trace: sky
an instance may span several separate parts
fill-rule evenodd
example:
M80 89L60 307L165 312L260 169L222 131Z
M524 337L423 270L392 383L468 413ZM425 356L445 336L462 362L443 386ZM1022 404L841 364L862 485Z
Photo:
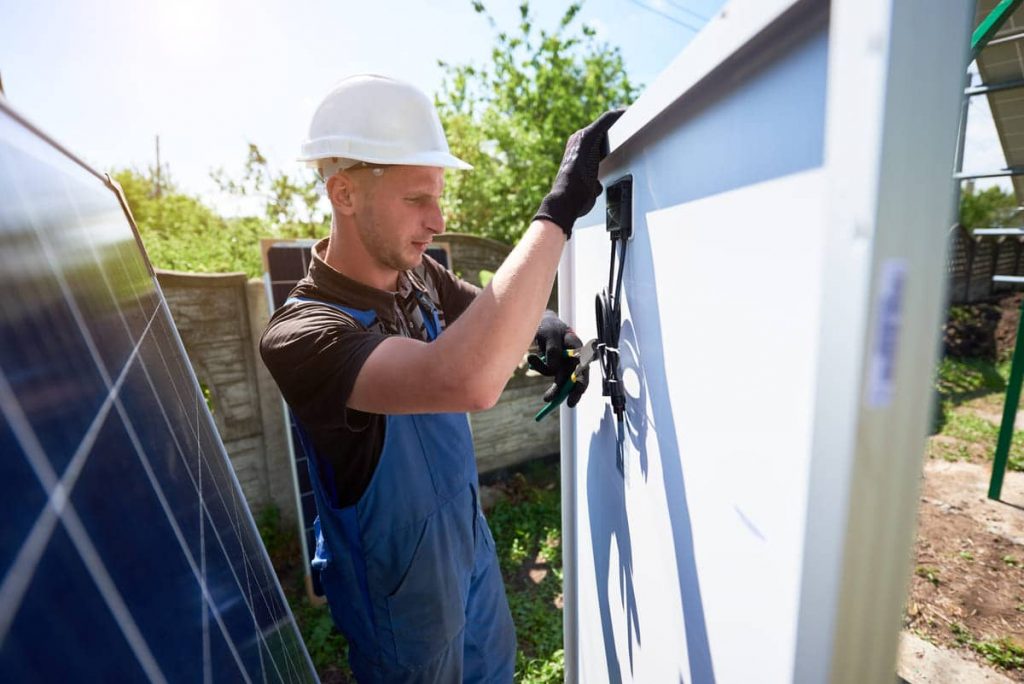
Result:
M469 0L406 1L392 0L305 0L301 2L221 0L0 0L0 74L10 105L100 171L124 167L147 168L155 163L155 136L160 135L161 158L179 187L230 213L230 201L218 192L208 173L218 167L240 176L249 141L258 144L274 168L296 173L303 167L295 161L314 109L333 84L350 73L373 72L399 77L432 94L440 87L443 73L437 62L486 64L495 33ZM577 20L595 28L600 39L620 48L633 81L649 85L723 4L725 0L587 0ZM997 169L1005 164L984 98L973 98L964 169ZM553 28L568 3L562 0L533 1L536 26ZM518 0L490 0L485 3L501 29L515 30Z
M349 73L382 73L406 80L433 94L441 84L443 73L437 62L486 64L494 41L494 31L468 0L421 2L390 0L307 0L302 2L219 0L108 0L104 1L0 0L0 76L9 102L29 119L98 169L153 166L156 134L160 136L161 158L180 187L211 200L216 193L208 172L219 167L240 175L249 141L258 144L273 166L285 170L301 170L295 159L316 106L332 85ZM630 77L647 85L696 34L682 22L698 28L721 6L723 0L587 0L577 21L594 26L600 39L621 48ZM485 3L501 28L515 30L518 1L490 0ZM553 28L568 2L533 1L537 27Z

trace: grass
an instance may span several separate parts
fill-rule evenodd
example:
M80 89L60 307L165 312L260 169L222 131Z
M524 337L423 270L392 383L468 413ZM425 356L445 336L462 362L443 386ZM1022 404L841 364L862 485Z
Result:
M518 641L515 681L524 684L551 684L564 681L564 662L561 601L562 590L561 511L557 472L549 464L535 463L511 479L510 498L497 504L488 519L495 541ZM312 605L306 596L301 554L297 533L289 526L283 525L278 510L270 506L257 515L257 524L318 674L325 684L353 681L347 662L347 643L335 627L326 606Z
M975 447L974 451L982 453L989 461L993 458L999 434L999 425L967 410L955 410L960 406L972 400L991 399L990 405L1001 408L1010 366L1010 360L995 363L981 359L959 359L947 357L940 360L935 387L939 393L940 409L937 422L938 433L955 439L957 443L933 443L929 450L931 457L940 457L948 461L962 461L971 460L971 447ZM1008 462L1008 470L1024 471L1024 430L1015 430L1012 437Z
M561 518L560 492L554 483L548 483L550 488L530 486L527 476L521 477L509 500L498 503L487 518L495 539L510 608L517 633L519 647L517 655L516 681L526 684L544 684L564 681L564 659L561 609L557 605L562 593Z
M981 640L975 639L968 629L960 623L953 623L950 627L955 639L958 644L968 647L978 653L995 666L1010 670L1024 668L1024 649L1006 637L994 640Z
M958 404L974 396L995 392L1004 392L1009 374L1009 360L997 364L983 359L943 357L939 362L937 375L936 388L941 396Z
M345 639L337 630L326 606L313 605L303 594L298 600L290 600L295 617L312 660L323 681L327 679L326 673L333 672L342 680L352 678L347 659L347 644Z
M934 567L926 566L918 566L915 570L915 574L920 577L927 580L935 586L940 585L939 573L939 569Z
M984 452L986 459L993 459L999 433L999 426L984 418L972 413L963 411L950 411L940 433L956 439L963 443L954 445L943 445L934 451L946 460L969 460L970 456L967 445L977 445ZM1024 471L1024 431L1015 430L1012 437L1008 459L1008 469L1014 471Z

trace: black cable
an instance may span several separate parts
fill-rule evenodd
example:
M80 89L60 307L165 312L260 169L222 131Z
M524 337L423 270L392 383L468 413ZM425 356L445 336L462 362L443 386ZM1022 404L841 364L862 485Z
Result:
M620 374L619 342L621 329L623 276L628 242L632 235L632 175L627 175L608 185L606 192L606 228L611 240L609 261L608 284L595 299L595 308L598 338L597 350L602 372L602 394L610 398L611 406L617 422L617 460L622 463L625 433L624 419L625 415L626 397Z
M603 378L603 395L610 397L612 408L621 426L625 409L625 394L619 373L619 341L621 329L621 301L622 281L627 245L627 239L612 239L608 286L597 297L595 303L598 331L598 349Z

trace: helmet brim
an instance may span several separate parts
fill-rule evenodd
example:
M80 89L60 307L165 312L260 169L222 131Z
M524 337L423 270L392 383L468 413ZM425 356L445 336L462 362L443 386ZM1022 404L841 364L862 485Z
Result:
M409 155L385 158L381 158L370 155L361 155L357 157L347 155L335 157L319 155L298 157L298 161L303 162L310 166L316 167L324 160L339 158L350 159L356 162L362 162L372 164L421 166L447 168L458 170L472 170L473 166L449 153L438 151L431 151Z

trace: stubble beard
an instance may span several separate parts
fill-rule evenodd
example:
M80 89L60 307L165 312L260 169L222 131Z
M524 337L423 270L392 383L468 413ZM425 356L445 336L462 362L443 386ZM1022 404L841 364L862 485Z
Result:
M401 272L416 267L419 263L419 258L413 263L408 263L407 257L403 257L400 247L390 243L384 236L373 210L369 209L366 215L357 220L357 229L364 245L370 256L380 264L390 269Z

